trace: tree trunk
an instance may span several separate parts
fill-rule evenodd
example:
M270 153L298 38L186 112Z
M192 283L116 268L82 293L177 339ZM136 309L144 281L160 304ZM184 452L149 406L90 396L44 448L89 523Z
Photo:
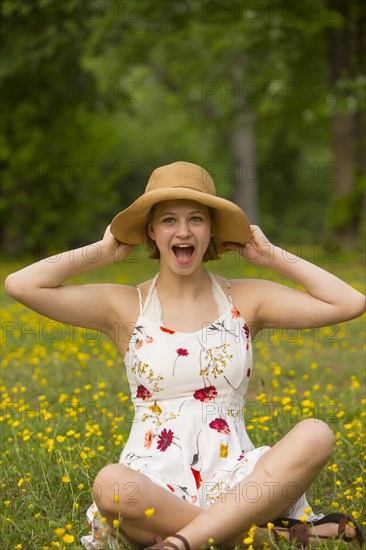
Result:
M360 172L361 166L359 161L360 157L357 151L357 114L344 114L339 112L334 114L332 122L334 157L336 168L336 176L333 188L334 196L334 209L332 214L333 226L333 236L343 247L352 248L356 245L358 233L358 215L352 211L351 195L355 188L355 175ZM330 50L331 82L336 96L338 95L337 88L338 81L343 78L354 78L360 68L352 66L354 55L358 53L359 48L358 39L355 45L355 28L357 21L350 7L348 0L333 0L332 9L343 17L343 24L339 27L332 29L329 42Z
M247 216L251 224L259 224L258 193L258 183L256 161L256 145L254 127L255 115L253 111L248 110L244 112L239 112L234 123L231 135L231 141L232 153L235 160L235 164L240 168L236 171L237 177L237 183L233 195L233 201L243 209Z
M247 60L245 52L241 52L233 56L230 73L232 78L231 88L236 90L235 98L236 106L233 113L233 123L230 134L230 143L235 167L239 168L235 170L236 180L232 198L234 202L244 210L251 224L259 224L258 191L258 183L256 159L255 112L253 105L247 103L243 89L245 82Z

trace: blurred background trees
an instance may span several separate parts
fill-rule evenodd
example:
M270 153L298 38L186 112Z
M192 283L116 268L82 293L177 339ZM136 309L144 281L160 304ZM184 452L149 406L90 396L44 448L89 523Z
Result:
M1 227L4 254L14 256L26 249L42 249L43 255L98 240L112 217L143 191L151 171L157 166L181 159L201 164L212 174L220 194L241 204L252 223L260 223L272 240L282 242L323 242L333 240L350 249L358 246L363 232L366 169L365 162L365 70L363 26L366 19L366 4L357 0L304 0L300 3L286 0L64 0L2 0L2 92L1 161L2 177Z

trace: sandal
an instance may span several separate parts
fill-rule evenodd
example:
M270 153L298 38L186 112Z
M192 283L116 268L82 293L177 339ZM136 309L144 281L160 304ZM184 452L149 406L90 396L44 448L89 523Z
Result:
M310 543L310 538L321 539L334 539L334 536L329 536L314 534L310 533L310 526L315 526L327 523L338 523L338 538L343 541L349 543L355 543L357 548L361 549L364 542L364 537L360 526L350 515L336 512L335 513L331 513L316 521L304 523L297 519L281 517L272 521L277 528L277 531L288 531L290 541L297 541L297 546L301 548L306 546ZM346 535L346 527L348 522L352 523L356 532L355 537L350 537Z
M153 538L153 539L155 543L151 546L145 548L144 550L156 550L161 549L159 550L167 549L180 550L180 549L177 545L172 542L164 540L158 535L154 537ZM178 539L183 542L185 549L186 550L191 550L188 541L182 535L176 534L174 535L169 535L169 537Z

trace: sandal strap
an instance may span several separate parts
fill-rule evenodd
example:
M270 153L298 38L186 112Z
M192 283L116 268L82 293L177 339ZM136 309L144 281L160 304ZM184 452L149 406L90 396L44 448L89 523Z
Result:
M354 518L346 513L334 512L326 515L319 520L313 522L314 526L326 523L338 523L338 535L342 536L342 540L346 542L355 542L356 539L361 547L365 539L362 530L360 526ZM356 537L354 538L346 536L346 526L349 521L354 525L356 533Z
M290 541L294 541L296 542L296 546L300 547L305 547L308 545L309 541L309 532L308 527L304 524L297 524L290 527L289 532L289 539Z
M170 535L170 537L176 538L178 539L184 544L185 550L191 550L188 542L185 537L179 534L173 534L175 535Z
M271 521L277 527L281 527L287 529L291 528L293 526L302 524L304 523L300 520L288 517L279 517ZM263 527L265 527L264 524Z

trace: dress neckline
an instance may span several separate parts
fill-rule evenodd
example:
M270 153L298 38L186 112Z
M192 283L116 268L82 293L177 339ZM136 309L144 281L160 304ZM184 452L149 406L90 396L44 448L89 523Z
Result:
M171 329L165 326L162 315L162 309L157 290L157 283L159 272L154 277L144 304L140 313L140 316L149 321L163 328L168 332L171 331L172 333L192 335L196 334L202 331L202 328L195 331L189 331L187 332ZM232 302L230 293L230 299L228 298L212 273L206 271L207 275L210 277L212 293L217 305L218 315L215 320L205 323L205 327L220 322L234 306ZM228 286L230 289L230 285L228 281Z

